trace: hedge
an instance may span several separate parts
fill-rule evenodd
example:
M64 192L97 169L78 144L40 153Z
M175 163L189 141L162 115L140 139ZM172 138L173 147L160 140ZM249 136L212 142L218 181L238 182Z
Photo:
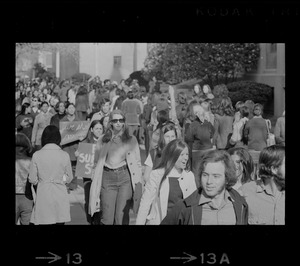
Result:
M84 73L78 73L74 74L71 78L73 80L79 82L81 82L89 80L91 77L91 75Z
M241 101L251 100L255 103L259 103L263 105L265 105L273 96L273 88L268 85L251 81L240 81L236 82L233 82L226 85L228 89L229 93L229 96L231 99L234 106L236 102Z

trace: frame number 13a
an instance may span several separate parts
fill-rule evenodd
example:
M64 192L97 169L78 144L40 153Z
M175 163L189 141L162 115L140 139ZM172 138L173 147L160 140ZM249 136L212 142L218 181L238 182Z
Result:
M66 258L67 256L67 264L81 264L82 262L82 255L79 253L75 253L73 254L67 253Z

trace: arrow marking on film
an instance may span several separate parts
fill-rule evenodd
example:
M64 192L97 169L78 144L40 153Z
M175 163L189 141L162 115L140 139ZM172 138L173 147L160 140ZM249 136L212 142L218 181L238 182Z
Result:
M186 263L194 260L198 258L185 252L182 252L188 256L189 257L170 257L170 259L188 259L182 263Z
M53 253L49 252L48 253L50 254L54 256L55 257L36 257L36 259L50 259L52 260L47 263L49 263L54 262L62 258L62 257L59 256Z

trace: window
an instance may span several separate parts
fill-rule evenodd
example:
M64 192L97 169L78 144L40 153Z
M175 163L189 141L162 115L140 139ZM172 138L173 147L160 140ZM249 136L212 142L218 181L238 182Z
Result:
M118 68L121 67L121 56L114 56L114 64L113 62L114 68Z
M277 43L268 43L266 47L266 69L276 69L277 67Z
M45 64L47 68L52 68L52 53L51 52L47 52L45 55Z
M44 66L46 67L46 69L51 68L52 68L52 53L50 52L40 51L39 53L39 57L38 62L39 62Z
M275 43L271 43L270 46L270 53L276 53L277 51L277 44Z

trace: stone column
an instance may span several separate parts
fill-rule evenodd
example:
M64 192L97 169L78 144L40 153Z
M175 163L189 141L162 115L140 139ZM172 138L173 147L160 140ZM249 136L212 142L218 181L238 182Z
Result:
M59 51L56 51L56 77L59 78L60 76L60 55Z

